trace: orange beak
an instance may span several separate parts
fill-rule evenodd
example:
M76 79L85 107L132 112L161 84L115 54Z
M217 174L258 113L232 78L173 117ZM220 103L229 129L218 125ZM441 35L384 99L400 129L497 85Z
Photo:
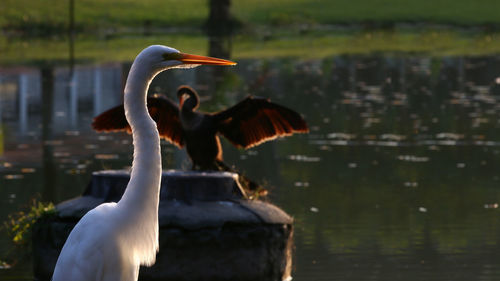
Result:
M183 62L185 64L193 64L214 65L236 65L237 63L228 60L210 57L197 55L188 54L184 53L179 53L180 57L179 61Z

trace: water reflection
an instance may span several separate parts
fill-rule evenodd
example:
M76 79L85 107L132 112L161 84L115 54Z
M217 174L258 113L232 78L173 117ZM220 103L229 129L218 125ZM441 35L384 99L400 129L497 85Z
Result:
M198 89L204 100L203 105L207 111L218 110L241 99L248 93L269 97L304 114L311 127L311 134L265 144L247 151L237 151L228 144L224 147L226 162L235 164L250 177L270 185L272 199L296 218L295 280L470 280L497 279L500 275L500 242L498 172L500 148L499 112L500 78L500 57L475 58L459 57L432 58L416 56L337 56L322 60L300 61L293 59L240 61L237 68L216 76L211 68L162 73L152 84L150 92L159 92L173 97L179 84L188 84ZM72 79L68 68L56 66L1 68L0 73L0 117L2 121L0 147L4 147L0 160L0 215L2 219L38 192L44 200L60 201L78 194L85 188L91 171L107 168L122 168L130 165L131 153L130 137L123 134L94 135L89 125L94 115L121 102L124 79L131 64L118 63L103 65L76 65ZM188 167L184 153L163 142L164 167Z

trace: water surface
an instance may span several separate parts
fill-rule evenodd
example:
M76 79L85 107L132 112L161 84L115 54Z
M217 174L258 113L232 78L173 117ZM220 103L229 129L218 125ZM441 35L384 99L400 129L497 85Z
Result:
M239 62L238 67L222 69L207 67L190 70L174 70L163 73L152 82L151 93L163 93L174 99L178 85L188 84L199 90L203 102L202 109L208 111L220 110L241 100L249 93L269 98L302 113L310 125L311 132L267 143L247 151L234 149L227 141L223 143L226 162L235 165L251 178L264 184L270 189L270 200L295 217L294 280L496 280L500 278L499 168L500 164L499 96L500 92L500 57L431 57L407 55L373 55L369 56L336 56L318 60L303 60L296 58L273 60L247 59ZM57 202L79 195L87 185L92 171L103 169L120 169L131 165L131 137L125 134L95 134L90 127L91 118L104 110L121 103L123 86L130 64L121 62L101 64L67 66L44 62L40 64L0 67L0 220L30 202L31 198ZM162 143L164 168L187 169L190 165L184 152L167 143ZM32 281L29 257L18 262L12 269L0 270L0 276ZM15 257L4 234L0 239L0 252Z

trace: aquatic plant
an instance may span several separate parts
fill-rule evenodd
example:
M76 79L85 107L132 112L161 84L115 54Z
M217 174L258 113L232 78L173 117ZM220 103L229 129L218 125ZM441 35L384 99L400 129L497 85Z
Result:
M31 237L31 228L36 221L40 218L46 216L55 215L55 208L54 204L50 202L48 203L41 202L36 199L33 199L28 207L26 211L20 211L16 213L9 215L8 219L4 222L4 226L11 241L16 245L28 245Z
M7 220L3 222L3 224L0 228L1 231L6 233L9 238L12 242L12 245L9 250L0 257L0 269L8 269L15 265L19 260L27 256L31 253L31 231L32 227L37 220L43 217L51 216L56 213L54 204L50 202L48 203L41 202L36 199L32 199L30 203L24 209L9 215Z

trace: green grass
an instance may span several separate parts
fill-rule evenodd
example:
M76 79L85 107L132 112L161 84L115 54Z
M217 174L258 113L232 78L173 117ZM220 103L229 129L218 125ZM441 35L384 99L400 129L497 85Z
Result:
M448 31L444 30L424 31L417 24L405 31L401 24L395 27L394 32L382 31L366 32L387 23L412 22L440 23L472 26L486 23L500 28L500 0L455 0L412 1L406 0L255 0L232 0L232 13L251 28L245 30L233 40L233 58L280 57L294 56L308 58L316 58L339 54L363 54L377 52L407 52L424 53L435 56L448 55L479 55L500 53L500 41L498 33L475 33L478 29ZM76 44L76 60L113 61L131 60L142 47L154 43L163 43L188 51L207 54L208 42L199 28L208 16L207 0L146 0L142 1L128 0L75 0L75 17L77 27L85 32L78 33ZM68 15L68 1L2 0L0 7L0 26L7 30L21 29L34 34L63 34L50 37L25 39L14 36L0 37L0 63L4 64L67 59L68 47L64 39ZM147 21L154 28L177 27L188 27L191 33L181 28L174 34L146 37L130 36L126 34L138 33ZM338 23L359 24L355 29L347 28L343 31L317 31L317 24L334 24ZM309 24L308 33L299 32L305 24ZM367 26L371 29L360 28Z
M500 20L498 13L500 9L500 1L494 0L431 0L415 1L411 0L280 0L232 0L232 13L238 18L251 25L285 25L307 23L329 24L342 23L355 23L371 21L376 22L392 22L409 21L471 25L490 23L499 24ZM142 1L126 0L75 0L75 17L77 25L88 30L127 27L140 27L147 21L156 27L175 26L199 27L206 19L208 14L207 0L146 0ZM68 16L68 1L20 0L3 0L0 9L0 26L9 26L29 28L36 25L62 27L66 25Z
M464 55L471 56L488 55L500 53L500 34L490 34L474 35L451 31L401 32L391 32L379 31L377 32L359 32L352 34L343 33L318 35L282 37L274 40L256 42L249 40L240 40L235 46L235 56L240 58L271 57L286 57L321 58L333 55L348 54L393 53L415 53L436 56Z
M234 13L243 20L251 22L264 23L274 22L278 23L311 22L327 24L361 22L368 21L390 22L405 21L423 21L439 23L464 24L469 25L487 23L499 23L500 1L490 0L469 1L465 0L423 0L419 1L411 0L328 0L321 1L315 0L295 0L291 1L271 0L258 0L256 1L234 1Z
M131 61L144 46L155 44L166 44L174 46L187 52L200 53L205 53L208 45L208 39L200 35L167 35L169 36L135 37L121 37L108 40L97 40L93 37L85 36L80 36L76 39L75 46L75 59L78 61L96 61L100 62ZM55 39L50 40L37 38L23 39L19 38L13 39L0 38L0 64L9 65L9 64L49 62L50 61L67 61L69 57L69 46L67 40Z
M500 33L486 34L473 34L455 31L425 31L421 32L409 31L390 32L384 31L376 32L319 32L308 34L276 34L266 40L245 36L238 36L233 39L232 58L236 60L246 58L269 58L296 57L300 59L322 58L335 55L348 54L367 54L380 52L397 54L402 53L413 53L434 56L440 56L463 55L472 56L500 54ZM174 46L182 51L201 54L208 54L208 38L202 34L192 35L177 34L160 36L142 37L119 37L106 40L97 40L90 36L79 36L75 43L75 60L80 61L95 61L99 62L116 61L131 61L140 50L145 46L153 44L165 44ZM8 39L0 37L0 65L34 63L45 61L66 61L68 57L68 44L65 40L23 39Z
M145 21L149 21L154 25L164 26L169 25L179 26L186 25L197 26L208 16L208 8L203 0L182 1L178 0L146 0L142 1L126 0L110 0L106 1L96 0L75 0L75 24L88 30L116 27L131 27L142 26ZM2 7L0 11L0 26L16 26L47 25L52 26L67 25L68 18L69 1L60 1L2 0Z

